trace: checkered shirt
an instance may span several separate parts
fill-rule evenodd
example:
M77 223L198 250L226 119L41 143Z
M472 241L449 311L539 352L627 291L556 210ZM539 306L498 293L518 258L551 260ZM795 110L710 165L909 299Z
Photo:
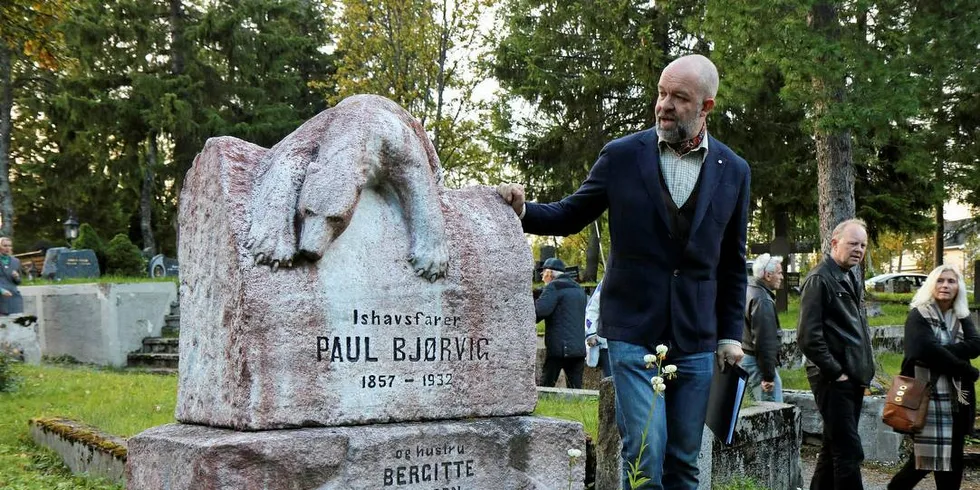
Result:
M673 200L679 209L688 200L696 184L704 161L708 152L708 138L706 133L699 146L682 156L678 154L661 139L658 143L661 169L665 182Z

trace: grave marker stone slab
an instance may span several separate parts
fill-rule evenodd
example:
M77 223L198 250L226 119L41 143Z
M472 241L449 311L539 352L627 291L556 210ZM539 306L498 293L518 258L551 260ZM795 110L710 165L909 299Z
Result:
M179 277L179 264L177 260L173 258L164 256L163 254L158 254L151 258L147 267L148 277Z
M584 451L584 439L580 425L560 420L523 416L436 423L378 424L369 426L249 432L176 424L156 427L129 441L128 458L144 461L127 477L129 488L162 488L161 481L169 482L168 488L260 488L268 490L317 489L329 490L424 489L582 489L584 479L583 455L575 465L569 465L567 449L574 446Z
M365 190L347 228L317 263L272 271L268 266L256 266L246 247L247 207L256 168L249 164L262 158L266 150L229 138L211 139L186 178L181 205L181 331L177 419L183 422L252 430L317 425L336 425L531 413L535 404L534 369L535 340L533 303L529 292L533 260L515 215L491 188L477 187L441 193L450 257L445 278L432 283L416 276L407 260L409 237L401 216L379 192ZM506 391L495 386L502 379L510 381Z
M391 102L376 96L356 96L313 118L270 150L232 138L210 139L185 179L180 208L181 324L177 424L149 430L130 439L128 482L133 488L373 488L583 488L584 457L570 462L567 450L586 448L581 424L526 416L535 406L534 362L536 337L531 287L532 258L516 215L490 187L443 190L438 159L420 124Z
M74 250L64 247L50 248L46 253L45 261L42 271L42 276L49 279L88 278L100 277L100 271L98 261L94 251L88 249Z

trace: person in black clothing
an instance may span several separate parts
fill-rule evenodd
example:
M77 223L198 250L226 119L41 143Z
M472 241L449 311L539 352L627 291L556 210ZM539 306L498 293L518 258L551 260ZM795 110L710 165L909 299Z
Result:
M741 365L749 373L748 388L756 401L783 402L782 385L777 368L779 364L778 356L781 345L781 330L776 310L774 290L779 289L783 280L782 257L766 253L757 257L753 265L753 277L749 278L746 293L745 326L742 342L744 354Z
M864 456L858 425L865 390L874 376L874 362L866 316L863 306L863 289L860 285L858 267L863 259L867 245L866 226L862 220L853 219L842 222L833 230L831 241L831 253L809 273L802 286L797 341L806 359L807 376L823 423L822 445L809 489L862 490L863 486L860 469Z
M933 472L937 490L959 490L962 481L964 464L963 453L966 434L974 420L976 404L974 387L980 373L969 361L980 356L980 337L970 317L965 282L958 269L950 265L941 265L931 272L923 285L913 298L905 325L904 357L900 374L930 381L932 388L925 425L920 433L913 435L914 453L887 486L889 490L912 490L929 472Z
M583 328L587 296L582 288L569 277L564 276L565 265L559 258L549 258L544 262L542 276L546 285L535 304L537 321L545 320L545 336L546 358L543 370L542 386L554 387L560 372L564 369L568 388L581 389L586 353L585 334Z

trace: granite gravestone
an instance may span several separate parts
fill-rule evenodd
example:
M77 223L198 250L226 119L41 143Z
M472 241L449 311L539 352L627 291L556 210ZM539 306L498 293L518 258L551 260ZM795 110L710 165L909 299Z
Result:
M58 247L47 250L42 273L43 278L58 280L69 278L93 278L100 277L100 271L98 261L94 251L88 249L74 250L63 247Z
M155 278L160 277L179 277L179 264L177 260L173 258L167 257L162 254L158 254L150 259L147 269L149 277Z
M535 406L534 359L536 337L530 287L532 260L518 220L492 189L478 186L456 191L443 189L438 159L420 124L389 100L373 96L355 96L313 118L270 150L232 138L210 139L185 180L180 209L181 321L179 384L176 417L182 424L154 428L129 440L129 484L134 488L267 488L567 488L583 488L583 460L569 464L568 449L585 449L581 424L526 416Z

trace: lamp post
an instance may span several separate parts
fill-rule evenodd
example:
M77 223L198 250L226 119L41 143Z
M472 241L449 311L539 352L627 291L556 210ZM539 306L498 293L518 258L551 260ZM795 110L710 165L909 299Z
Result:
M75 217L73 210L69 210L67 219L63 222L63 226L66 240L71 244L72 241L78 237L79 229L79 223Z

